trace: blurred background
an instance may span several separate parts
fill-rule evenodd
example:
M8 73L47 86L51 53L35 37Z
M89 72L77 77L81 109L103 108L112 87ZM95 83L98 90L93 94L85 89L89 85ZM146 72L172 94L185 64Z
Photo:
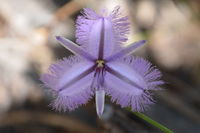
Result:
M49 105L53 97L48 93L48 88L44 88L39 78L42 73L46 72L49 65L57 60L72 54L56 42L55 35L61 35L74 41L75 39L75 21L83 7L88 7L94 9L98 12L103 8L107 8L110 12L116 5L120 5L124 15L128 14L131 24L131 32L127 44L140 39L145 39L149 42L134 54L145 58L149 60L163 72L163 79L166 83L164 87L165 91L155 92L156 104L143 113L177 133L200 133L200 1L196 0L98 0L16 0L0 0L0 133L159 133L160 131L151 125L129 112L112 103L107 99L105 107L105 112L102 120L98 119L95 110L94 100L72 112L55 112Z

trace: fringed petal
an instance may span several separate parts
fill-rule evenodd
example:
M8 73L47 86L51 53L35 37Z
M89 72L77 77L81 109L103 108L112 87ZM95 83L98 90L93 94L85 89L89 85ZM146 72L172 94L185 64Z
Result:
M85 48L87 48L88 52L94 56L95 58L99 58L103 59L105 57L109 56L113 52L115 44L115 40L113 32L112 23L107 19L103 17L102 17L95 20L90 20L92 25L90 25L90 29L89 31L86 29L89 33L84 32L84 35L82 30L82 32L77 32L77 42L85 45L82 46ZM78 29L84 29L85 24L83 27L79 26ZM88 21L87 19L86 21ZM84 42L81 42L82 41Z
M113 52L120 45L115 45L126 41L127 39L126 35L128 34L129 28L128 18L126 17L121 17L119 12L119 8L117 7L111 14L107 16L101 15L96 14L95 12L90 9L84 9L83 14L83 16L79 16L76 23L77 28L76 31L76 38L77 38L76 42L86 49L88 49L88 52L97 58L105 58L112 54Z
M50 88L55 89L56 87L56 85L59 80L63 75L63 74L65 71L69 71L72 67L75 64L83 60L79 57L75 56L70 56L67 58L63 58L62 60L58 60L55 64L50 65L49 70L48 68L48 73L41 75L41 80L45 85L46 86Z
M51 88L53 93L56 94L56 99L52 106L58 110L71 110L77 107L82 104L86 103L92 94L90 86L91 86L91 82L93 78L94 73L93 72L93 66L94 64L83 59L75 56L73 56L69 58L65 58L55 64L51 65L49 69L49 73L42 75L41 79L44 83L46 86Z
M151 99L148 98L144 92L146 91L142 90L141 90L134 87L120 79L113 75L109 73L107 73L105 77L106 87L107 87L106 90L105 89L107 95L111 96L111 101L121 105L121 107L132 107L132 110L135 111L143 111L144 107L146 104L150 104L152 103Z
M128 20L128 16L122 16L120 11L120 7L118 6L116 7L115 8L109 16L109 17L111 20L113 26L113 30L115 35L116 43L118 44L122 44L122 43L127 41L128 40L127 35L129 34L130 28L130 24Z
M90 33L88 44L89 45L88 48L90 52L94 54L93 55L99 59L102 59L107 57L112 54L115 46L116 46L115 41L114 35L112 27L112 23L106 18L101 18L94 24Z
M161 80L162 75L160 71L148 61L144 59L139 57L134 57L130 56L123 59L123 60L128 63L130 63L133 68L134 69L144 77L145 81L146 82L148 87L147 89L149 90L153 90L162 89L159 87L165 83L163 82L165 81Z
M59 92L55 92L56 97L52 104L52 107L57 110L60 111L71 111L77 108L81 105L86 104L94 95L94 91L91 87L91 82L94 73L91 73L89 74L83 78L77 81L76 82L65 89Z
M101 17L92 10L88 8L85 8L83 11L81 16L78 16L77 20L76 21L76 35L75 33L76 38L76 42L81 45L87 45L88 43L89 38L88 40L88 38L92 27L95 21L96 20L100 18Z
M114 76L118 78L125 83L130 85L134 88L140 90L144 90L148 87L147 86L144 79L142 75L141 75L136 71L128 64L121 61L112 61L114 62L109 62L106 64L106 68L107 72L111 73Z
M105 78L105 82L107 89L106 88L106 93L111 96L111 100L116 103L121 105L123 107L128 107L128 106L132 107L133 112L134 111L143 111L146 107L147 109L148 105L153 103L153 100L148 90L151 90L160 88L159 86L163 84L163 81L160 80L161 74L158 70L153 67L152 67L150 63L141 58L134 58L130 56L125 58L124 58L117 61L109 64L107 65L115 72L111 72L111 70L109 70L106 74Z

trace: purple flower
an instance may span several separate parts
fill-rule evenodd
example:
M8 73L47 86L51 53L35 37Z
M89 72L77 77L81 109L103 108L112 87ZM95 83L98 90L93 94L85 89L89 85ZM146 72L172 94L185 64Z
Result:
M108 15L102 15L96 14L92 9L84 9L83 15L78 17L76 27L76 41L79 45L76 44L69 40L59 36L55 37L63 46L76 55L64 59L50 66L49 73L42 75L41 79L47 87L50 87L53 91L56 97L52 105L56 109L65 111L74 109L83 104L86 104L95 94L96 104L96 110L98 115L101 116L103 112L104 108L105 95L111 96L112 102L115 102L123 107L131 107L133 111L142 111L150 104L152 104L152 99L149 90L159 89L159 86L164 83L160 79L161 73L147 61L141 58L130 56L133 51L144 44L146 40L142 40L131 44L126 47L122 46L122 43L126 41L129 28L128 18L120 15L118 6Z

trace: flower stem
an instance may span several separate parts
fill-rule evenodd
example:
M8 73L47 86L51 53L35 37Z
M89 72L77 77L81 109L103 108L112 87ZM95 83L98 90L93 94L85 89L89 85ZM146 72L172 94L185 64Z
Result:
M174 133L174 132L161 124L153 120L147 116L139 112L132 112L133 114L147 122L159 129L165 133Z

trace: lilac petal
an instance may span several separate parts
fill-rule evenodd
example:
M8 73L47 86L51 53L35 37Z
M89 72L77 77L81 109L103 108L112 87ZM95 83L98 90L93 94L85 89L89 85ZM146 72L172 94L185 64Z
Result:
M100 18L101 16L102 15L97 14L95 11L89 8L84 8L82 12L82 15L86 18L90 20L94 20Z
M152 90L161 88L159 86L163 84L163 81L160 80L161 74L158 70L151 66L151 63L148 62L141 58L133 58L132 56L128 56L128 57L120 59L120 60L110 63L108 63L110 68L115 72L113 74L113 72L109 70L105 77L105 81L108 88L107 90L106 88L106 93L111 96L113 102L115 102L123 107L131 106L133 111L143 111L149 105L153 103L153 100L147 90ZM143 90L139 89L133 85L126 81L126 78L124 79L115 74L117 72L125 77L126 77L138 84L139 86L143 87ZM138 78L138 81L135 79Z
M85 51L83 50L85 49L83 49L71 41L67 39L65 39L65 38L60 36L56 36L56 39L66 48L72 52L77 55L79 55L87 59L88 60L93 61L96 59L94 57Z
M129 59L123 58L124 62L129 63L133 68L134 69L140 74L143 76L144 76L144 78L147 84L148 88L148 90L155 90L160 89L160 87L158 87L164 84L164 81L160 80L160 79L162 75L160 71L154 67L153 67L151 63L144 59L139 57L136 57L134 58L130 56Z
M88 101L92 94L91 87L90 87L92 82L93 76L94 75L93 68L94 64L85 60L82 59L75 56L68 59L64 59L63 61L59 61L59 62L51 66L49 70L50 71L48 74L44 74L41 79L45 84L46 86L51 88L57 95L57 97L53 105L57 110L71 110L77 107L82 104L86 103Z
M104 57L105 51L104 50L106 41L105 43L105 37L106 37L105 33L106 35L105 31L106 33L105 28L105 24L104 26L105 22L105 20L106 19L102 18L102 20L101 24L102 22L100 32L100 37L99 44L96 45L99 47L98 50L98 59L103 59Z
M82 46L83 46L83 47L88 45L88 43L90 32L92 28L90 28L94 25L93 24L95 21L96 20L100 18L100 15L99 15L92 10L88 8L84 8L84 9L81 16L78 16L77 20L76 21L76 42Z
M107 63L108 69L107 67L107 72L105 78L106 85L108 89L106 91L107 94L111 96L111 100L116 103L121 105L123 107L132 106L132 109L135 110L140 111L142 108L143 107L139 108L139 106L135 106L136 104L139 105L139 100L135 100L138 99L143 96L144 91L146 88L146 84L143 77L139 74L133 69L131 68L129 64L125 64L124 62L117 61L113 62Z
M115 36L116 43L118 44L122 44L122 43L127 41L128 40L127 35L129 33L130 27L130 23L128 21L128 16L122 16L119 10L121 9L119 8L121 7L117 6L115 8L109 16L108 18L110 18L113 26L113 32Z
M109 20L105 18L101 18L101 19L96 20L91 28L90 34L88 38L88 48L90 53L94 56L99 59L103 59L103 58L108 56L113 53L115 42L113 33L112 24Z
M61 110L65 111L70 110L68 111L74 110L74 109L79 107L80 105L85 104L91 99L94 94L92 88L90 87L93 76L94 73L91 73L89 74L83 78L82 78L71 85L67 88L57 93L57 96L52 105L54 109L61 111Z
M89 32L88 38L87 51L91 54L96 58L98 58L99 51L99 47L101 35L102 25L102 19L97 19L99 20L93 20L93 25L91 27L90 34Z
M131 68L129 64L125 64L124 62L116 61L112 62L108 62L107 65L107 71L112 74L116 77L129 84L133 87L137 89L143 90L147 88L146 84L144 80L143 76L138 73L133 69Z
M96 93L95 96L96 104L96 108L97 114L100 118L102 116L104 109L105 95L105 91L103 90L98 90L94 93Z
M64 72L69 71L72 67L74 65L78 63L79 62L83 62L84 60L79 57L75 56L71 56L67 58L63 58L63 59L58 61L54 64L50 65L48 72L48 73L42 75L41 77L41 81L45 83L45 87L46 85L47 87L55 89L56 87L57 82L58 82L60 77L62 77Z
M145 102L149 104L151 103L150 100L145 97L143 98L144 91L140 89L138 89L129 84L125 82L119 78L110 73L107 73L105 77L105 81L107 86L106 93L106 94L111 96L111 101L121 105L121 107L126 107L131 106L133 111L141 111L142 109L143 103ZM142 106L137 106L140 105Z
M133 52L139 47L143 45L145 45L143 44L147 41L144 40L142 40L131 44L124 48L123 48L119 51L105 59L107 62L115 60L119 58L121 58Z
M76 33L77 43L79 44L86 49L87 49L90 54L97 58L102 59L107 57L111 55L117 46L115 45L122 42L123 42L127 40L126 35L127 34L129 30L129 26L128 19L127 17L121 17L118 8L114 8L116 9L108 16L99 15L97 14L93 11L89 9L85 9L83 12L83 16L79 16L77 20L77 26Z

